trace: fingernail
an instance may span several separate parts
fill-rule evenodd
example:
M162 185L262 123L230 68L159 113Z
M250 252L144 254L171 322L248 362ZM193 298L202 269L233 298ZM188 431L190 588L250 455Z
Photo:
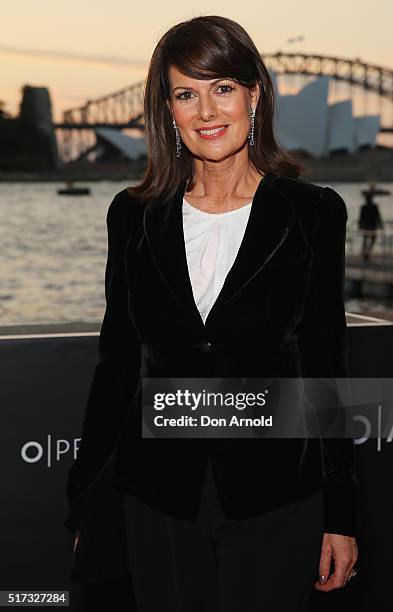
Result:
M320 584L324 584L326 581L326 576L324 575L320 575L319 580Z

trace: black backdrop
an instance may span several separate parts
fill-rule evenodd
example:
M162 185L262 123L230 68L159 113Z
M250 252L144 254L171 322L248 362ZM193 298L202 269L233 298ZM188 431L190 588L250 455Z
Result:
M70 336L38 337L0 337L1 459L2 500L0 505L1 519L1 552L0 589L37 590L70 590L70 609L82 611L89 609L83 603L87 591L70 578L73 564L72 535L63 525L67 510L65 491L66 475L76 453L87 395L97 356L98 335L86 336L76 334ZM344 588L330 593L313 592L312 611L367 610L392 611L391 576L393 559L393 445L382 439L380 450L374 437L356 447L357 475L361 483L360 500L359 575ZM393 377L393 325L372 325L350 326L350 376L355 377ZM111 584L94 587L97 599L93 609L122 609L112 599L114 590L108 590ZM116 591L120 600L129 585L118 583ZM105 591L109 600L105 603Z

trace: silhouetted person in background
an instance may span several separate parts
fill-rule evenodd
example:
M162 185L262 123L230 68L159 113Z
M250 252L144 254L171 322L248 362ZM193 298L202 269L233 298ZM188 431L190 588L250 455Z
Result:
M361 207L358 223L358 227L360 230L364 230L363 236L362 253L363 260L368 260L371 253L371 251L376 239L377 229L383 227L383 222L379 210L378 205L374 202L372 193L369 192L364 194L366 201Z

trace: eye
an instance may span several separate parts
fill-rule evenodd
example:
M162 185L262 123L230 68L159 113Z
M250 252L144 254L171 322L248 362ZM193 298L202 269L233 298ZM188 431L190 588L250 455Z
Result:
M187 100L190 98L181 97L187 94L191 94L191 92L189 91L185 91L178 94L176 94L175 97L176 99Z
M185 91L180 93L181 94L176 94L175 97L177 99L184 100L186 101L190 99L189 95L192 95L192 92L188 90ZM222 95L229 93L234 89L236 89L234 87L228 84L220 84L217 89L226 88L226 92L225 90Z
M223 93L228 93L234 89L234 87L228 84L222 84L220 85L219 85L218 89L225 88L230 91L225 92Z

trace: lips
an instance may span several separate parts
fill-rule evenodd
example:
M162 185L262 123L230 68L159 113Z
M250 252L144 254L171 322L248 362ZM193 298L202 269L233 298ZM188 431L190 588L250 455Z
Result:
M222 125L220 126L214 126L207 128L201 128L195 131L199 134L200 138L207 139L215 139L220 137L225 133L228 126ZM202 132L206 132L207 133L202 133Z
M209 126L210 127L205 126L201 128L197 128L196 131L207 130L211 130L223 127L228 127L224 124L219 124L221 125L217 125Z

